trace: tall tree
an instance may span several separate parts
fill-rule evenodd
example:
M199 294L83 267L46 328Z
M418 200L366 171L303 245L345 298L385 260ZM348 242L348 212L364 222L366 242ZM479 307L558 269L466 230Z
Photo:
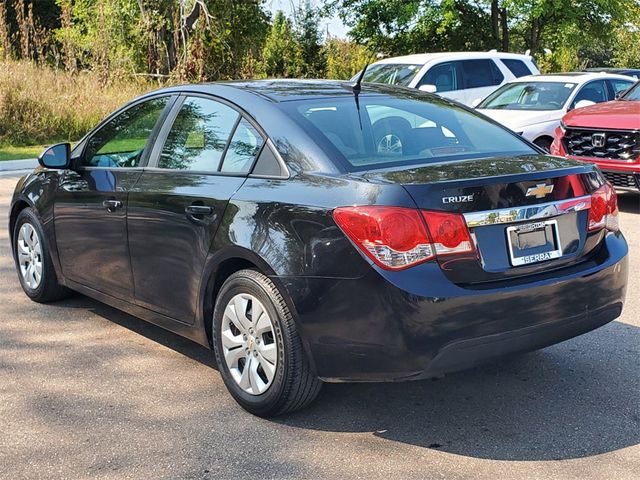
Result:
M284 15L283 11L278 11L275 16L268 35L266 39L263 51L264 65L264 70L267 76L272 77L294 77L298 75L300 71L301 57L300 49L297 43L291 20Z

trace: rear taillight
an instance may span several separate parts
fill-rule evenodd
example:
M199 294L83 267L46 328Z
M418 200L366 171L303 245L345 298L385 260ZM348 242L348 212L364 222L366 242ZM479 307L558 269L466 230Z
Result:
M454 214L446 212L426 211L421 212L427 224L434 248L437 255L446 255L472 252L474 249L470 234L463 216L459 214Z
M595 231L604 228L611 231L619 231L619 226L618 213L617 196L613 187L608 182L603 185L591 195L591 205L589 210L588 223L588 231Z
M441 212L421 211L411 208L379 206L358 206L356 207L339 207L334 210L333 216L337 224L358 247L362 251L378 265L383 268L395 270L406 268L433 259L437 254L444 255L474 251L474 246L462 215Z

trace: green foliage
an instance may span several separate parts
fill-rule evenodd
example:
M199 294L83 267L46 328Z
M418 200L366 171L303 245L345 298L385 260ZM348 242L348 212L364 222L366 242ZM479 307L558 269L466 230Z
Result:
M335 79L346 79L350 78L372 60L373 56L368 49L360 45L340 39L331 38L325 44L322 49L322 55L326 60L326 69L325 74L326 78Z
M302 53L299 45L296 40L293 30L291 20L286 17L282 11L278 11L273 20L271 28L265 42L263 51L264 65L264 72L269 77L294 77L299 74L302 60Z

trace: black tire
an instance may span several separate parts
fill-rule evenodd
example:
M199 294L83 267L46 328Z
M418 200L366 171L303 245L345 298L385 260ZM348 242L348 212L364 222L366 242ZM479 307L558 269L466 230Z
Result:
M254 270L241 270L230 276L223 285L216 300L212 327L215 354L218 367L224 382L234 399L246 410L253 414L264 417L269 417L300 409L312 402L319 393L322 383L312 371L306 356L291 313L279 290L268 277ZM277 362L273 380L264 393L256 395L245 392L232 376L223 355L223 348L221 339L224 311L231 300L238 294L247 294L259 299L272 321L275 342L277 346Z
M547 137L542 137L537 139L533 142L533 143L544 150L545 150L545 152L549 153L551 144L552 144L553 140Z
M44 303L50 302L62 299L70 295L71 291L59 283L56 274L50 255L49 245L40 222L34 211L30 208L25 208L18 215L15 224L12 239L12 247L14 259L19 280L23 290L27 296L35 302ZM40 260L42 264L42 273L39 284L34 288L27 284L21 272L18 256L18 238L21 227L26 223L30 224L33 228L38 237L41 247L41 251Z

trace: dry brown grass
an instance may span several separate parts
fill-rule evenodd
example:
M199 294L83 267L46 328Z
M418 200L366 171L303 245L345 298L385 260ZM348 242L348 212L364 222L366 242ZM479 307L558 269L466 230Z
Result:
M87 72L75 75L23 62L0 62L0 144L21 145L42 144L62 140L77 140L102 118L119 106L143 92L155 88L154 84L133 80L127 81L119 80L103 85L97 75Z

